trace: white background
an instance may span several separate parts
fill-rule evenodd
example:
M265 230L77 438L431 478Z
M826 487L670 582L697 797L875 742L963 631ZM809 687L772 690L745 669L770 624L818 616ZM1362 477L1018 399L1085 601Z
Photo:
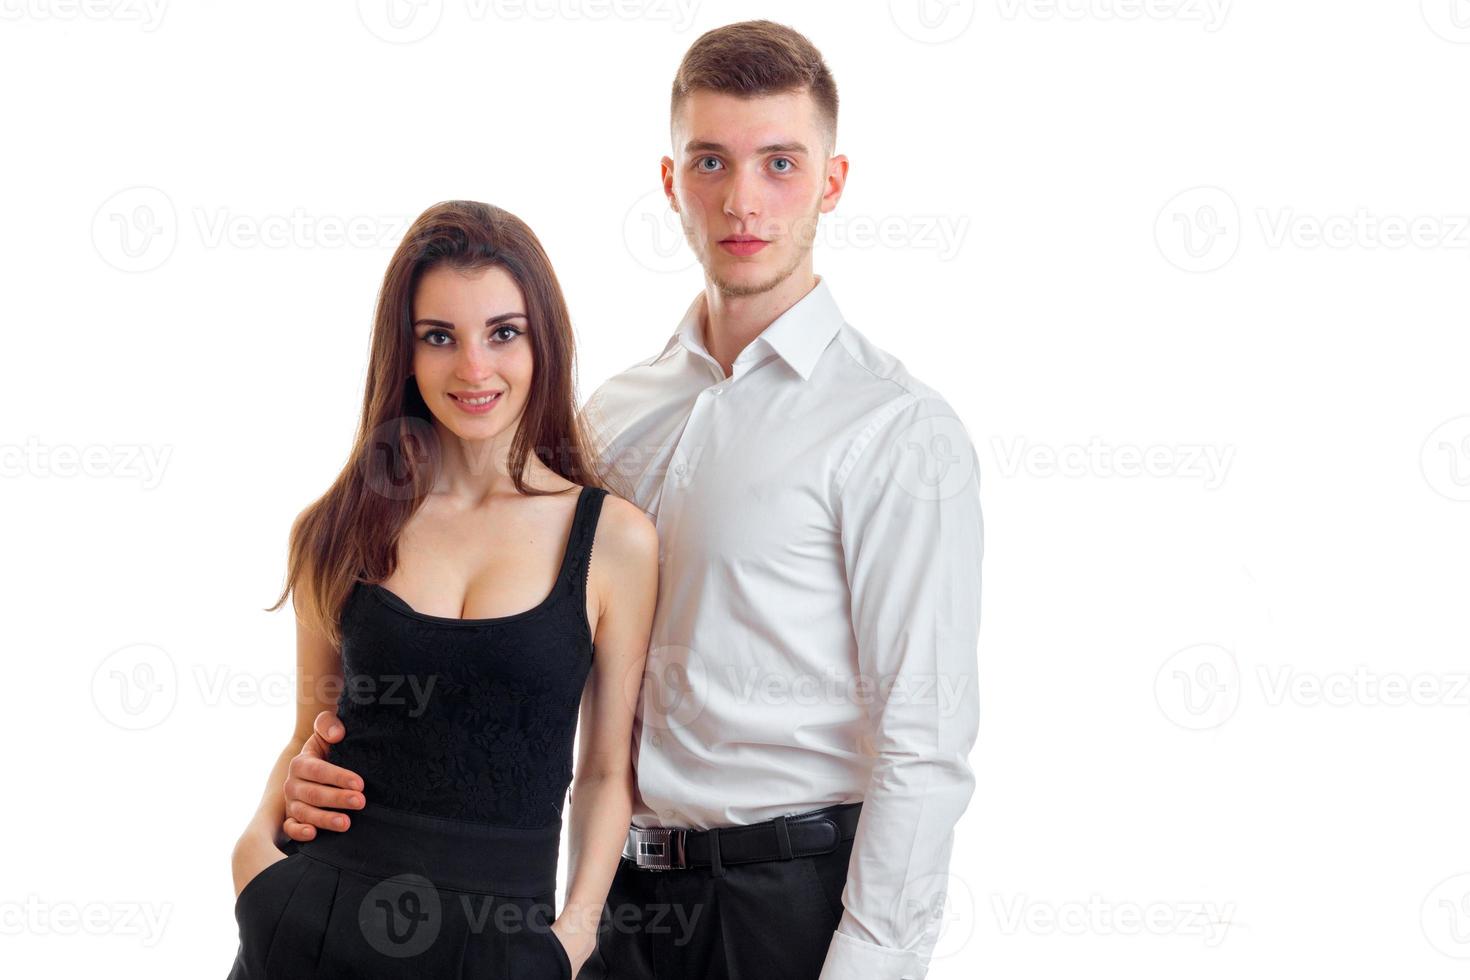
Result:
M820 235L816 263L850 322L948 396L974 437L987 527L976 794L959 830L936 978L1355 976L1463 977L1470 951L1467 596L1470 531L1470 342L1467 337L1470 4L1463 0L894 0L893 4L429 0L399 29L377 2L225 4L0 0L4 162L3 580L8 628L0 951L6 975L223 976L237 946L228 858L291 727L292 616L264 613L282 583L288 524L343 465L359 410L374 292L403 225L432 202L457 196L494 202L524 217L546 244L569 298L580 344L582 392L663 346L702 278L658 200L658 158L668 150L667 89L682 52L704 29L767 14L803 30L824 52L842 94L838 149L852 159L848 191Z

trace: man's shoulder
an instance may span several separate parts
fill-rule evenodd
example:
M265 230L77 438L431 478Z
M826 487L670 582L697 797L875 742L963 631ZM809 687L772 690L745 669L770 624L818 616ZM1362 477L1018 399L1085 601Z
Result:
M580 416L597 454L604 455L621 436L663 414L663 408L672 389L667 380L665 348L626 367L597 386L584 402L580 410Z
M594 424L609 414L617 414L629 407L646 401L652 391L657 389L658 362L662 359L664 351L644 358L624 368L599 384L585 401L583 410Z
M901 359L877 344L850 324L844 323L836 335L831 353L835 380L849 396L858 395L853 403L873 410L891 412L919 403L947 408L948 404L939 391L913 374Z

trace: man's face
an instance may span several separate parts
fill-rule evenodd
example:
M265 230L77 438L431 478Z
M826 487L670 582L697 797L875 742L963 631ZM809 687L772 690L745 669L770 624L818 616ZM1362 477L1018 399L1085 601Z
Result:
M728 296L760 294L778 285L809 259L819 214L832 210L840 196L846 168L846 158L828 156L825 132L814 101L804 90L746 98L698 89L686 98L673 122L674 156L662 158L664 183L688 241L711 281Z

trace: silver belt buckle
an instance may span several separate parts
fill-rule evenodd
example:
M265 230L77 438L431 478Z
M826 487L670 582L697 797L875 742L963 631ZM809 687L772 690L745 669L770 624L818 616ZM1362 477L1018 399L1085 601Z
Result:
M648 828L630 827L629 843L632 853L627 856L633 859L639 868L654 870L680 869L686 867L685 840L685 831L681 829L656 827Z

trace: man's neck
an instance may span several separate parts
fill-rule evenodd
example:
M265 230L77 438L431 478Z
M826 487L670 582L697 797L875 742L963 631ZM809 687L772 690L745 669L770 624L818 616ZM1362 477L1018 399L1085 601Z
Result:
M742 296L728 296L706 278L704 311L703 338L706 349L721 366L726 377L731 375L735 358L771 323L807 295L818 281L809 264L804 263L772 289L758 294Z

